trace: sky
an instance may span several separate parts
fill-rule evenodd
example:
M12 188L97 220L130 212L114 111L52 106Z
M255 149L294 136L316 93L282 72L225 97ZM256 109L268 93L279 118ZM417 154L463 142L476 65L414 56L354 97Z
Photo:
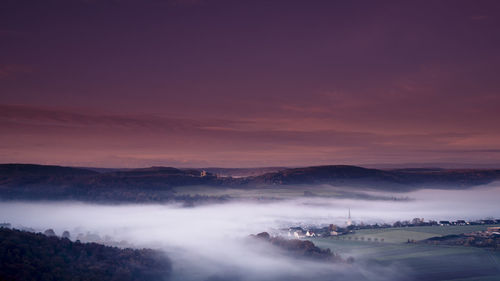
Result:
M445 163L500 164L500 1L269 1L177 0L0 0L0 163L32 163L103 167L143 167L147 166L208 167L298 166L332 164Z

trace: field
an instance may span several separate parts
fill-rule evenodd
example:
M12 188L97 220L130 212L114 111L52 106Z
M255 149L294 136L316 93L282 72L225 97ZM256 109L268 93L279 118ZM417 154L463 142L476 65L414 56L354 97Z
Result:
M378 240L384 239L384 243L403 243L408 241L408 239L417 241L427 239L432 237L448 235L466 233L477 231L485 230L489 227L494 225L467 225L465 226L431 226L409 227L378 229L369 229L357 230L356 233L339 237L339 239L352 240L374 240L375 238Z
M303 196L306 189L296 188L272 188L254 189L216 187L196 186L187 186L183 187L178 187L174 189L179 194L195 195L218 196L228 195L234 198L247 199L266 197L276 198L283 199L287 199L299 197ZM328 195L335 195L335 192L332 192Z
M475 248L471 247L413 244L403 243L409 239L419 240L434 236L467 232L483 229L487 226L459 226L441 227L428 227L397 228L373 230L362 230L343 239L333 238L315 238L311 240L321 248L328 248L344 257L353 256L358 264L378 264L396 268L400 271L407 272L407 276L415 276L415 280L441 280L466 281L479 280L483 281L490 280L500 280L500 251L494 251L490 249ZM384 238L384 242L373 242L374 238ZM366 240L369 236L371 241ZM358 240L353 239L358 236ZM359 240L363 236L363 241Z
M395 197L381 193L382 192L375 193L364 190L355 190L348 188L328 186L329 185L294 185L283 187L277 186L254 188L236 188L218 187L196 186L185 186L173 188L178 195L192 195L221 196L226 195L236 199L293 199L307 197L346 199L377 200L408 200L404 195Z

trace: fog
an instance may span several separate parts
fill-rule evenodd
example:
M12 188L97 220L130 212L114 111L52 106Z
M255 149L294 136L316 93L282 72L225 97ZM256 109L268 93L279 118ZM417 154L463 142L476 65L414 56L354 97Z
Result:
M337 280L403 280L412 274L407 269L394 266L369 266L358 263L350 264L336 264L299 260L289 257L280 250L250 238L249 235L265 231L277 234L281 229L296 226L337 224L343 227L350 207L353 222L391 223L397 220L410 220L415 217L438 220L465 219L479 219L489 217L500 217L500 209L497 202L500 191L500 184L496 183L468 190L424 190L404 194L414 200L402 201L337 199L333 198L303 197L295 199L261 203L247 201L191 207L187 208L177 204L159 205L98 205L75 202L0 202L0 222L9 222L14 227L30 227L40 232L51 227L59 235L65 230L70 230L74 240L77 233L95 233L103 237L107 235L116 241L124 240L136 247L149 247L164 250L172 261L174 270L173 280Z

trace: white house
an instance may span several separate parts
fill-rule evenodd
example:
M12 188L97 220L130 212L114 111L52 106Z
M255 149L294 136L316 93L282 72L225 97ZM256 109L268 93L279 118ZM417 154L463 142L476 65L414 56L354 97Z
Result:
M308 230L306 233L306 236L309 237L316 237L316 234L313 232Z

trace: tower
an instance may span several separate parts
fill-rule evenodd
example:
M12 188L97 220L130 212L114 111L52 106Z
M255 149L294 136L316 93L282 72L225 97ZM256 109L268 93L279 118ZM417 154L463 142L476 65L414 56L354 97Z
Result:
M346 221L347 226L351 226L352 224L350 209L349 207L348 212L348 216L347 223Z

